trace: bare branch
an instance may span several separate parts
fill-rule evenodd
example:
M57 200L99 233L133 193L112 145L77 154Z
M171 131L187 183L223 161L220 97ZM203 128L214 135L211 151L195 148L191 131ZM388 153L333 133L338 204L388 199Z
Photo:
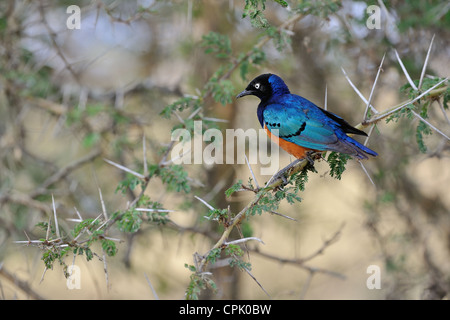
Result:
M0 263L0 275L8 280L28 295L32 298L38 300L44 300L45 298L34 290L35 289L32 289L29 283L25 281L21 280L15 275L7 270L3 267L3 263Z
M427 90L423 92L415 98L414 99L400 105L392 108L369 119L364 121L362 125L366 126L371 123L375 123L387 117L410 104L411 104L423 97L446 81L449 79L445 78Z
M296 219L291 217L277 212L272 210L270 210L269 213L280 216L293 221L299 221Z
M345 223L342 223L340 227L338 229L329 239L325 240L322 246L317 250L313 253L306 257L301 259L302 263L303 263L312 259L320 255L331 245L337 242L340 236L345 225Z
M101 154L101 150L97 149L85 156L62 168L54 174L48 178L37 188L32 192L28 195L32 198L34 198L45 193L50 186L65 178L67 176L73 171L96 158Z
M108 291L110 291L111 287L111 285L109 281L109 276L107 264L106 254L103 248L102 249L103 263L105 276L106 286Z
M340 273L321 268L312 267L305 264L303 259L293 259L283 258L273 255L265 253L262 252L257 249L250 249L250 251L255 253L263 257L277 261L278 261L282 263L293 264L301 268L313 273L321 273L329 275L333 277L334 277L345 280L346 276Z
M73 78L79 85L79 76L74 70L71 65L66 58L64 54L58 44L55 38L55 33L51 28L46 18L43 4L41 4L38 6L42 21L48 33L52 43L52 46L55 48L58 55L64 63L65 67L70 73L73 77Z
M260 283L247 268L244 268L244 269L247 273L258 285L269 298L271 298L271 297L267 291L265 289Z

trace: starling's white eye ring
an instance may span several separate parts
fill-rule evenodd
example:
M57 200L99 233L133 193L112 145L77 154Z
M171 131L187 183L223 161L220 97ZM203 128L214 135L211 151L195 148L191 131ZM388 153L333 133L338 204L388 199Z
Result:
M260 87L260 83L257 83L254 85L255 89L259 89Z

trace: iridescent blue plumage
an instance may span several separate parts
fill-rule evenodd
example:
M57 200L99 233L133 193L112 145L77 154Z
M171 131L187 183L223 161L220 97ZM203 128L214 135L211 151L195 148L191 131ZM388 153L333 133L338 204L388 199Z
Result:
M377 153L361 144L346 134L367 135L362 131L354 128L340 117L317 106L303 97L290 93L289 89L281 78L272 74L264 74L254 79L238 97L246 95L257 95L261 100L257 112L258 118L263 128L267 128L271 134L275 134L286 145L285 141L306 149L322 151L335 151L351 155L359 159L366 159L368 154L376 157ZM289 152L293 154L302 154L299 152L292 152L292 145L288 143Z

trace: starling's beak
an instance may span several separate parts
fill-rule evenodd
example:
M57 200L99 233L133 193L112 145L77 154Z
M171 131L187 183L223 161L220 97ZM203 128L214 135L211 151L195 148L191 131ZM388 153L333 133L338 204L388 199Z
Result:
M250 90L245 90L243 91L236 96L236 99L243 97L244 96L251 95L254 93Z

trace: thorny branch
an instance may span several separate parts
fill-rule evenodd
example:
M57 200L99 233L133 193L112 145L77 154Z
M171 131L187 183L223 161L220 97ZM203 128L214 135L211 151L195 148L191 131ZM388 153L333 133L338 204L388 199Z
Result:
M53 213L56 232L56 238L52 240L49 236L51 224L49 219L46 241L30 240L27 235L28 240L19 243L36 244L48 248L75 246L83 246L89 239L81 239L81 236L90 236L93 231L103 230L105 234L100 236L104 239L121 240L109 238L105 233L120 219L120 214L113 219L107 214L100 189L99 191L103 214L94 219L91 224L87 226L72 240L62 239L57 221L57 208L53 198L52 207L34 199L49 192L49 188L65 178L72 172L83 165L90 162L102 154L101 150L95 150L89 154L58 170L50 176L38 187L29 194L24 194L16 192L0 194L0 204L7 202L18 203L38 210L45 214ZM262 243L261 239L251 237L234 240L229 240L231 232L241 224L252 207L256 206L264 195L280 187L284 181L281 177L271 182L261 189L247 160L253 179L257 186L256 190L250 190L257 194L254 199L235 215L230 217L225 224L225 229L221 235L203 231L193 228L186 228L178 225L168 219L168 226L182 232L190 232L201 233L212 239L218 239L210 250L196 261L197 272L202 274L206 272L210 263L207 259L209 253L216 249L224 248L230 245L241 244L254 239ZM431 49L430 45L418 87L412 81L395 50L399 63L412 87L420 93L417 97L382 112L378 111L372 104L373 95L378 78L382 70L383 58L378 70L372 90L368 100L363 96L351 82L344 71L345 76L362 100L367 105L362 122L355 127L359 128L372 127L380 121L424 97L439 97L447 88L447 77L426 91L420 91ZM258 247L251 248L249 251L267 258L285 263L293 264L310 272L311 276L317 273L321 273L340 278L345 278L343 275L329 270L312 267L304 264L323 253L330 246L337 241L342 232L342 225L318 250L306 257L297 259L291 259L261 252ZM142 198L151 182L152 177L144 169L144 176L126 167L105 159L105 161L121 170L131 173L143 181L140 193L127 205L130 209ZM51 113L59 116L67 112L64 106L39 98L33 98L32 102ZM59 55L74 78L78 81L78 76L63 55L54 38L55 34L50 28L47 22L41 4L40 11L42 20L51 36L51 40ZM220 80L228 79L244 60L250 59L253 49L247 52L233 63L226 73L221 76ZM276 30L279 32L293 24L302 18L304 14L296 14L279 26ZM287 174L286 178L305 169L308 164L307 159L297 163ZM171 141L158 164L160 169L168 164L167 158L176 141ZM42 298L37 294L33 293L26 283L19 282L18 286L35 298ZM262 48L272 38L267 35L260 40L253 48ZM103 250L103 258L98 258L104 262L106 280L109 284L105 253ZM13 278L9 273L0 267L0 273L7 278ZM209 89L201 98L203 102L213 93ZM446 135L421 118L425 123L449 140ZM101 221L100 225L94 230L90 228L98 221ZM188 119L201 111L201 107L191 114ZM146 152L144 140L144 166L147 162L145 156ZM130 20L117 19L128 24ZM369 110L373 112L372 117L368 116ZM129 19L139 18L139 14Z
M373 95L380 73L385 56L384 55L379 68L368 100L362 95L343 70L345 76L355 91L367 106L364 115L364 120L354 127L362 129L370 125L372 127L382 120L388 117L394 113L414 103L425 96L430 97L438 96L447 90L447 87L440 87L447 82L448 78L443 79L430 88L425 91L421 92L416 97L382 112L377 111L371 103ZM226 223L226 227L220 238L208 252L201 256L197 255L198 259L196 264L199 275L206 272L209 262L207 259L210 253L217 249L226 247L228 239L233 229L238 226L247 216L249 209L257 204L265 192L270 192L280 187L284 183L283 178L279 177L272 182L272 178L266 186L261 193L259 185L255 191L243 186L242 190L252 191L256 193L256 197L231 219ZM280 261L284 263L290 263L298 265L302 268L306 269L310 272L311 276L317 272L324 273L341 278L346 278L342 275L332 271L307 266L303 263L310 260L323 252L323 250L336 241L341 232L342 226L329 240L325 241L323 246L316 252L305 258L297 259L287 259L261 252L257 247L251 250L253 252L268 258ZM304 159L293 166L285 175L286 179L294 174L304 170L309 163L308 159ZM431 42L425 62L420 81L420 85L423 79L432 43ZM417 91L421 90L414 86L412 80L399 59L400 64L412 86ZM450 140L450 138L439 130L431 125L425 120L424 122L447 139ZM247 160L247 164L254 180L256 180L251 167ZM369 108L375 113L372 117L367 117ZM313 157L321 157L321 153L317 153Z

